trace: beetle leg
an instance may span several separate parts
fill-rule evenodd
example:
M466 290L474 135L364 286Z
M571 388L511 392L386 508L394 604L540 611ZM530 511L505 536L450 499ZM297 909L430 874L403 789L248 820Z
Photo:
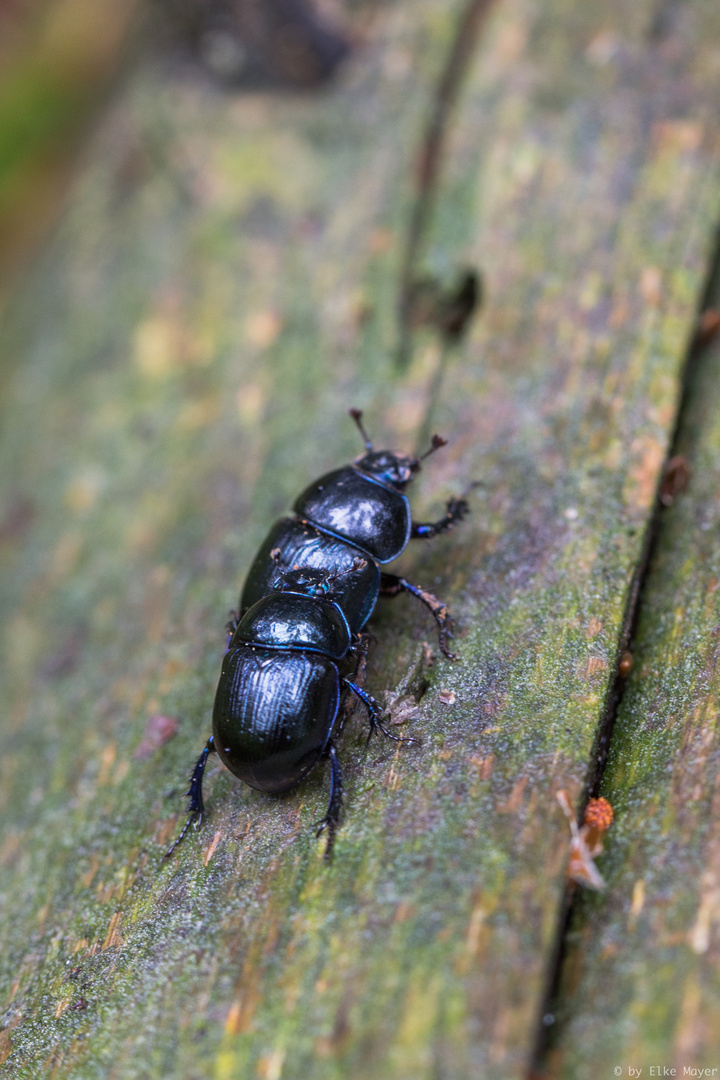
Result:
M371 633L366 630L362 630L357 634L357 639L353 645L352 650L358 658L353 677L359 685L364 685L366 674L368 656L372 644L376 644L377 640Z
M352 676L360 685L364 684L366 673L368 653L371 645L376 639L368 631L360 631L353 640L350 652L354 665L350 671ZM348 694L343 701L339 718L339 722L335 730L336 735L340 734L354 711L354 704Z
M440 649L448 659L455 659L456 655L448 650L447 639L452 637L452 618L448 611L447 606L430 592L410 583L406 579L392 574L381 573L380 595L391 597L406 591L418 598L430 611L438 624Z
M382 711L379 704L372 696L345 677L344 683L360 700L364 705L368 713L370 724L370 731L368 735L368 742L376 729L381 731L386 737L397 742L418 744L420 740L395 735L387 730L382 721Z
M215 752L214 741L211 735L196 763L191 775L189 789L185 794L190 800L188 811L188 817L185 824L178 837L164 855L167 859L174 851L183 839L191 824L198 826L202 823L204 808L202 792L202 782L207 759L210 753Z
M330 793L326 815L317 825L317 837L327 828L328 832L325 854L326 859L330 858L334 842L335 831L339 824L343 798L343 787L341 770L335 746L331 741L328 745L326 755L329 759L331 772L330 779Z
M433 523L412 523L410 538L431 538L451 529L466 516L469 511L467 500L451 498L447 503L447 511L443 518Z
M226 652L228 651L231 640L238 625L241 617L238 611L233 609L228 612L230 617L225 627L226 631Z

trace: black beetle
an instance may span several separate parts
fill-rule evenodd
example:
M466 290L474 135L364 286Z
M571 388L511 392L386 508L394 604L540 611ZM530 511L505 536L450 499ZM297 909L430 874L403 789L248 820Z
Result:
M435 435L430 448L421 458L373 450L358 410L349 410L365 441L366 453L352 464L323 476L300 495L294 506L296 517L279 520L265 540L249 572L240 599L240 612L227 627L230 633L213 709L213 732L195 766L187 794L190 799L188 821L167 854L171 854L192 823L200 824L203 813L202 781L208 755L216 751L229 770L252 787L273 794L292 789L322 758L331 761L331 790L327 812L317 831L329 827L329 850L342 806L342 778L334 742L343 695L352 691L367 707L371 733L376 729L399 742L413 742L390 734L383 725L381 709L371 696L350 680L367 648L367 634L362 633L380 594L391 596L410 591L428 607L438 623L441 649L450 658L446 639L452 635L447 607L430 593L398 576L381 573L379 566L398 557L411 538L428 538L448 530L467 513L466 501L451 499L444 517L435 523L413 524L404 489L428 455L446 443Z
M391 596L407 590L429 607L439 625L441 650L448 656L449 622L447 608L430 593L397 576L380 572L379 565L398 558L411 538L430 538L449 529L468 512L465 500L449 499L446 515L436 523L413 523L405 488L428 455L447 443L434 435L430 449L420 458L397 454L391 451L374 451L362 425L362 414L357 410L349 410L364 438L367 453L351 464L324 475L301 494L293 506L296 516L279 520L268 535L248 573L240 602L240 615L277 585L281 565L343 572L342 584L336 585L336 597L354 635L360 632L368 621L379 595ZM361 555L363 567L353 570L352 563Z

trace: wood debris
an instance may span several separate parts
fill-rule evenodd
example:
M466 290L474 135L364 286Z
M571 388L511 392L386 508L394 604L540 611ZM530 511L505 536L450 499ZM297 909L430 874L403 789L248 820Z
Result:
M571 833L570 850L566 873L569 880L597 891L604 891L606 884L593 861L603 850L602 837L612 823L614 814L610 804L605 798L590 799L587 805L582 826L578 827L576 819L564 790L559 790L555 795L569 822Z

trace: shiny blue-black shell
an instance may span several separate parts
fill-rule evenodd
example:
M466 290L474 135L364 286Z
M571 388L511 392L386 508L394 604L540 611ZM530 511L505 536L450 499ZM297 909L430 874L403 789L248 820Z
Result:
M261 547L248 573L240 600L240 610L242 614L281 583L281 568L298 567L320 570L331 569L339 575L333 586L332 595L344 613L352 633L356 634L364 627L375 607L380 587L380 571L376 562L357 547L344 540L321 531L305 521L294 518L283 518L274 525ZM365 564L353 568L359 557ZM279 552L276 561L270 556L273 551Z
M254 788L277 794L294 786L314 767L325 748L337 716L340 697L340 677L336 661L341 661L350 649L351 637L346 618L337 603L325 598L275 590L252 605L235 628L223 664L213 711L213 741L220 758L233 773Z
M319 761L328 743L338 712L340 701L340 678L337 664L324 654L243 644L237 644L229 649L224 659L213 711L213 740L218 755L231 772L252 787L270 793L280 793L291 788L306 776Z
M273 793L284 792L302 780L325 753L338 715L342 677L338 666L350 651L352 637L361 631L373 611L379 592L381 575L378 565L393 560L403 551L411 535L410 504L401 490L413 471L413 462L388 452L370 453L359 462L375 476L352 464L322 476L302 493L292 508L298 516L277 522L261 547L247 577L240 600L241 615L224 660L213 712L214 747L230 771L254 788ZM292 591L303 578L302 569L321 572L311 591Z
M323 476L308 487L296 500L293 509L302 518L321 529L353 544L381 564L395 559L403 551L409 540L411 531L411 515L409 501L401 491L368 476L351 464Z
M241 644L257 644L277 648L320 652L336 660L340 660L346 655L351 643L351 634L346 618L338 604L325 598L283 591L275 591L262 598L251 607L239 621L230 643L230 649Z

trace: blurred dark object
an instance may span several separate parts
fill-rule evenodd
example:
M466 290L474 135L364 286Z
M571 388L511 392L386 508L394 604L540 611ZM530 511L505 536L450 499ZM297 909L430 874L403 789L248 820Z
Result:
M677 497L687 489L691 476L691 469L688 459L683 455L675 455L669 459L665 467L659 495L661 504L666 507L671 506Z
M702 348L709 344L717 335L720 330L720 311L714 308L707 308L699 317L693 346L695 349Z
M485 20L493 6L493 0L467 0L456 24L456 32L449 49L434 97L434 102L419 150L416 169L416 195L408 226L405 253L401 272L398 302L399 340L395 361L397 368L402 371L409 365L412 354L411 331L413 327L414 310L419 276L418 272L427 238L428 229L434 212L441 166L444 159L447 136L464 77L470 67ZM462 329L455 336L445 335L445 342L460 341Z
M428 276L416 280L411 286L408 308L408 324L411 328L432 327L438 331L445 342L452 344L459 342L465 332L474 313L482 301L482 278L476 270L469 268L462 271L458 280L451 288L445 290L436 278Z
M305 0L156 0L170 16L201 63L217 77L229 85L261 87L271 86L314 87L328 80L350 52L350 45L337 26L333 25Z

